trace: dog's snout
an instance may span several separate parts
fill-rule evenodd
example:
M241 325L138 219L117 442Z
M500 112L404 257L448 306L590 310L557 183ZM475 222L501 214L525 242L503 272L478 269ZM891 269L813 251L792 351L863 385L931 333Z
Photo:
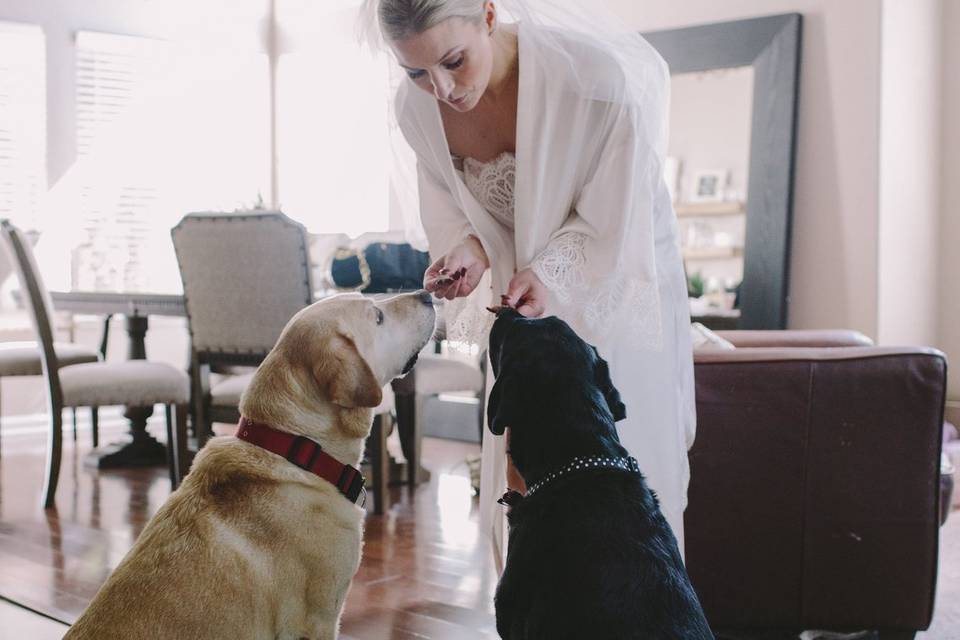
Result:
M433 306L433 299L432 294L425 290L420 290L415 293L417 298L422 304Z

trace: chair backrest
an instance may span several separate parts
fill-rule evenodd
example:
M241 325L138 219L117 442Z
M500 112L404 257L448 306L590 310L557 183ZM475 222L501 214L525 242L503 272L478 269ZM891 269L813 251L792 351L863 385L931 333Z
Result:
M54 348L53 325L53 307L51 299L42 279L31 247L33 243L24 233L7 219L2 219L0 223L0 227L9 259L15 266L31 312L31 319L38 336L42 351L43 369L49 385L50 400L53 407L62 406L62 396L58 372L59 366Z
M307 234L303 226L279 212L229 213L189 213L171 231L182 280L193 350L202 361L254 363L267 354L292 316L313 301Z

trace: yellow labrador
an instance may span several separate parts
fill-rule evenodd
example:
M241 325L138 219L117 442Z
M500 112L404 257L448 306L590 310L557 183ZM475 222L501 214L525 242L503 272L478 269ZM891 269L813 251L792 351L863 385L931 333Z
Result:
M71 639L219 639L268 638L325 640L337 637L340 616L349 585L359 566L364 511L354 500L360 486L350 469L358 466L375 407L381 402L382 386L409 368L434 331L435 317L429 294L420 291L375 302L358 295L335 296L304 309L289 322L271 353L258 369L241 402L241 435L213 438L197 456L186 479L149 522L136 543L65 637ZM300 435L287 457L262 448ZM339 475L329 480L317 474L336 468Z

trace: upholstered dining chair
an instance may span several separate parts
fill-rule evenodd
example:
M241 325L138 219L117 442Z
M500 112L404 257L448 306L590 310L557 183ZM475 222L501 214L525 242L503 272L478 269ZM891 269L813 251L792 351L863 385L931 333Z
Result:
M415 486L423 479L430 476L421 467L421 449L425 419L424 405L427 398L448 394L461 393L471 394L478 399L478 424L481 440L484 421L485 397L485 353L481 352L479 358L465 358L424 352L419 356L417 364L405 377L394 382L395 401L399 435L403 454L407 461L406 482L411 486Z
M314 301L306 232L303 226L281 213L265 211L246 213L192 213L185 216L171 231L183 286L191 344L195 429L199 448L211 436L213 422L238 423L240 396L252 377L253 370L268 354L288 321L296 313Z
M39 272L32 251L18 228L7 220L1 220L0 227L5 245L17 269L28 303L42 353L42 369L47 382L47 398L50 417L50 429L45 486L43 490L43 504L46 509L54 505L62 452L62 413L64 408L90 407L94 412L101 406L124 405L130 407L145 407L163 403L166 407L166 426L170 479L175 489L182 477L186 434L186 416L189 398L189 379L185 373L167 364L140 360L133 360L114 363L98 362L65 365L60 362L53 340L51 320L52 304Z
M39 345L34 341L10 341L0 343L0 382L3 378L42 375L42 357ZM54 346L61 364L76 364L88 362L95 362L100 359L100 354L95 350L82 345L67 343L55 343ZM13 274L14 266L6 251L0 251L0 283L5 282L7 278ZM38 233L28 231L23 234L31 247L36 244ZM76 420L74 420L74 439L76 439Z

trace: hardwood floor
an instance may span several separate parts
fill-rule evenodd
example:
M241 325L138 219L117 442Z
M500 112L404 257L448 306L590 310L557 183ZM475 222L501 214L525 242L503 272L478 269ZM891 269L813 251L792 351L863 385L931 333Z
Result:
M428 439L424 443L424 463L433 473L432 480L413 492L403 488L391 489L391 505L382 517L368 514L362 565L354 581L344 612L341 638L348 640L380 640L435 639L478 640L495 638L492 596L497 582L489 547L481 541L477 529L476 499L472 497L464 458L479 451L478 446ZM39 508L46 440L42 434L3 436L0 460L0 595L70 624L76 619L170 492L165 468L154 468L98 473L82 466L82 456L89 448L89 433L81 432L77 449L67 434L56 510L44 511ZM124 432L118 430L101 432L102 441L111 442Z
M424 444L424 463L433 473L432 480L413 492L400 488L391 490L391 504L384 516L367 515L363 561L348 598L342 625L342 640L495 640L492 598L497 578L489 548L477 532L476 500L472 498L464 458L479 451L477 446L427 438ZM67 623L73 622L170 492L164 468L97 473L78 464L89 447L89 433L81 432L81 445L75 450L70 436L65 437L64 463L55 511L44 512L39 506L45 448L44 434L2 435L0 462L0 596ZM941 532L939 585L933 625L917 640L958 640L960 617L960 511L955 511ZM43 640L61 637L65 627L0 599L0 640L27 638ZM102 440L109 443L123 434L123 429L103 429Z

